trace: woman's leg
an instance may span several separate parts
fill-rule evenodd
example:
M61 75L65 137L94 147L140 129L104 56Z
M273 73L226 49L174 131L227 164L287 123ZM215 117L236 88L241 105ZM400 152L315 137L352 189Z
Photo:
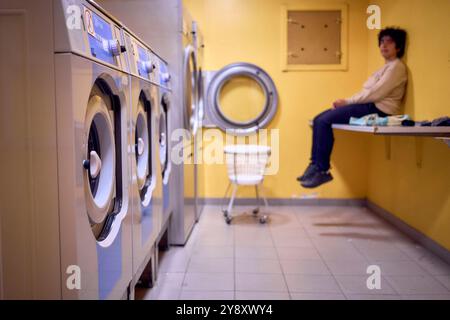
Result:
M330 159L334 143L334 137L332 127L333 124L348 124L351 117L359 118L371 114L376 113L382 117L389 116L377 109L373 103L367 104L358 104L341 107L325 111L315 118L314 121L312 160L318 167L320 171L327 172L330 168Z
M318 134L317 129L319 127L313 125L313 137L311 154L309 167L307 167L302 175L297 178L297 180L301 182L305 181L317 170L316 167L316 152L318 141L317 136L318 138ZM332 110L327 110L315 117L314 122L318 118L331 111Z
M311 156L310 161L311 159L311 163L316 164L317 160L316 156L317 152L316 152L319 141L318 140L319 133L318 130L319 126L316 126L315 124L321 117L325 117L327 113L331 112L332 110L333 109L329 109L325 111L316 116L313 121L313 134Z

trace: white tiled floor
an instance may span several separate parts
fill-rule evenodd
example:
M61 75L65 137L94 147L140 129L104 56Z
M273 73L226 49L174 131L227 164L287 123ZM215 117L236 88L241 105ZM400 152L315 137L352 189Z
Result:
M232 225L226 225L219 207L209 206L204 209L200 222L196 227L187 245L183 248L173 247L162 255L157 285L152 290L136 290L136 297L144 299L223 300L328 300L427 299L450 300L450 265L410 240L365 208L345 207L269 207L270 220L266 225L262 225L252 216L250 207L237 207ZM366 283L369 276L366 272L369 265L379 265L382 274L380 290L369 290Z

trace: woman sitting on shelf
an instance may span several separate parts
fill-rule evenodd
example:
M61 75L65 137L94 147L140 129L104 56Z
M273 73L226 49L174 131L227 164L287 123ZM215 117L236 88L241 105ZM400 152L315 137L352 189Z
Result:
M387 28L379 32L378 39L381 54L385 60L385 65L373 74L364 85L362 90L348 99L340 99L334 102L332 108L316 116L313 123L313 141L310 164L302 176L297 178L305 188L315 188L334 179L330 173L330 159L334 142L332 124L348 124L351 117L359 118L371 114L377 114L382 117L398 114L405 93L407 80L407 68L401 60L405 53L406 39L407 35L406 31L398 28Z

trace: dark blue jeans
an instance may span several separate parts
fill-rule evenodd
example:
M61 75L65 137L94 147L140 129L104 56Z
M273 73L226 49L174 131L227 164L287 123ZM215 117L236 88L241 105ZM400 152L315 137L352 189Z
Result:
M317 165L321 171L328 171L330 168L330 159L334 143L334 136L332 126L334 124L349 124L350 118L353 117L360 118L370 114L374 114L375 113L382 117L387 117L388 115L376 108L375 103L369 103L367 104L357 104L345 106L334 109L330 109L316 116L313 123L313 143L312 148L311 161Z

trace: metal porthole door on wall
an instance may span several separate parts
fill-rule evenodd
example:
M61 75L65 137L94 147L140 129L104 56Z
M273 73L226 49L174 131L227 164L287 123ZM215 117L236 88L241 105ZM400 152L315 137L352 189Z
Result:
M270 76L262 69L255 65L248 63L235 63L227 66L215 73L208 85L206 99L209 122L217 126L221 129L235 135L245 135L254 133L268 125L276 114L278 106L278 94L274 83ZM263 94L262 102L262 106L256 106L259 110L248 119L236 119L227 114L220 101L221 94L227 84L238 78L246 78L257 84Z

